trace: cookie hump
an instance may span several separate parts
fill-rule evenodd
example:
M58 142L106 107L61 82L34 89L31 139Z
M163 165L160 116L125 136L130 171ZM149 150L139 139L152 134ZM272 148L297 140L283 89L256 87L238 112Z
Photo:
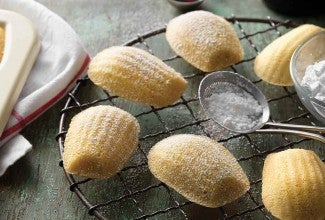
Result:
M173 19L167 24L166 37L172 49L180 56L195 67L205 72L209 72L222 69L238 62L243 59L243 50L236 33L230 23L221 17L206 11L194 11L179 16Z
M118 96L134 101L158 107L163 107L172 104L178 100L186 88L187 83L183 76L154 56L143 50L137 48L122 46L115 46L104 50L95 56L90 63L88 73L89 78L98 86Z
M155 177L166 184L191 201L207 207L220 207L235 200L241 196L249 189L250 185L247 177L233 155L224 147L220 144L209 138L202 136L186 134L174 135L162 140L153 146L148 155L148 162L149 168Z

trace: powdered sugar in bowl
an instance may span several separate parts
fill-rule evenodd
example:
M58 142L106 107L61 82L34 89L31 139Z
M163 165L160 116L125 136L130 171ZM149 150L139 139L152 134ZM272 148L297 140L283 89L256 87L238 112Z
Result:
M296 49L291 59L290 66L290 71L292 79L294 82L295 88L300 99L304 105L311 113L317 119L325 125L325 31L322 31L307 40Z

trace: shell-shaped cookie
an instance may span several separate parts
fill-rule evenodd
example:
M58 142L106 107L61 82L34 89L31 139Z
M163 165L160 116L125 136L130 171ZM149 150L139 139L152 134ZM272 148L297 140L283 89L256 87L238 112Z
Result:
M170 105L180 98L186 87L187 83L180 73L178 73L173 69L154 56L143 50L131 47L115 46L104 50L96 55L90 63L88 73L90 79L97 85L114 94L127 99L154 106L159 107Z
M108 178L120 171L127 162L137 147L140 127L136 119L129 113L121 109L110 106L95 106L87 109L74 116L70 124L66 137L64 145L63 162L65 170L69 173L90 178L100 178L98 179Z
M178 55L197 68L205 72L209 72L222 69L223 68L239 62L243 57L243 50L239 40L231 24L221 17L206 11L194 11L179 16L173 19L167 24L166 37L171 47Z
M300 149L290 149L281 152L268 155L264 163L262 183L262 197L264 205L272 214L278 218L286 220L321 220L325 219L325 166L318 156L313 151Z
M201 136L186 134L172 136L162 140L153 146L148 155L148 162L149 168L155 177L174 189L189 200L207 207L219 207L235 200L244 194L250 187L248 179L239 164L231 153L220 144L209 138Z
M290 75L290 66L289 68L291 58L294 51L298 46L310 37L323 30L323 28L313 25L309 24L305 24L298 27L292 30L280 37L275 40L266 47L263 50L255 59L254 66L254 70L257 75L263 80L271 84L282 86L287 86L294 85Z

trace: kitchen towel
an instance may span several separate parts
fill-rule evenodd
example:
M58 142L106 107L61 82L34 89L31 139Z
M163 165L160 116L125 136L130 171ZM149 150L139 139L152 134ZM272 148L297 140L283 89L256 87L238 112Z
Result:
M28 124L34 120L53 105L69 91L73 87L76 80L85 74L85 70L90 60L88 53L84 48L79 38L72 28L60 17L39 3L32 0L0 0L0 8L17 12L30 19L38 31L41 43L41 47L40 52L17 102L6 127L0 138L0 176L3 175L7 168L20 158L26 154L33 146L17 132L21 130Z

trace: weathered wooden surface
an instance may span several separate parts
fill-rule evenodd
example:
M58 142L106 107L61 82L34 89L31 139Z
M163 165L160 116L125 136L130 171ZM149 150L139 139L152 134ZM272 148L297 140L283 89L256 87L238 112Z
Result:
M59 114L66 99L58 103L25 129L22 133L33 144L34 150L9 169L5 175L0 178L0 219L90 219L87 211L75 195L69 191L69 186L61 169L58 165L59 157L58 148L54 138L58 130ZM105 47L121 44L134 37L139 33L143 33L163 26L169 20L182 12L169 5L166 0L140 0L136 1L124 0L91 0L60 1L40 0L39 1L64 18L76 31L80 36L85 46L92 56ZM264 18L268 16L279 19L290 19L299 23L305 21L325 26L324 16L304 17L290 17L277 14L267 9L260 0L248 0L244 1L232 0L207 0L201 8L223 16L229 16L233 14L240 16ZM268 136L252 135L251 137L257 140L260 149L271 149L275 146L282 144L283 140L277 136ZM271 104L271 111L275 112L275 119L285 119L288 113L293 111L300 113L298 109L292 109L292 103L276 103ZM242 150L241 146L247 144L244 140L237 140L237 143L228 143L236 157L250 153ZM99 182L97 187L86 189L94 194L91 198L101 201L103 195L97 192L109 186L103 182ZM255 162L258 164L241 164L250 168L253 179L261 174L254 172L255 166L260 166L263 160ZM282 92L276 88L271 88L264 91L269 98ZM207 215L215 212L211 210L193 210L191 215L195 220L197 211ZM125 218L130 217L126 214L117 210L127 207L117 207L112 212ZM311 146L315 150L324 157L324 146ZM257 47L263 44L269 39L260 39L255 40ZM111 192L114 197L119 193L119 189L115 189ZM147 129L153 129L150 124L155 123L149 121ZM312 142L299 145L306 148ZM257 27L250 26L251 31L256 31ZM259 86L264 89L263 83ZM161 216L162 219L169 216ZM132 209L131 204L128 209ZM177 218L177 212L174 217Z

